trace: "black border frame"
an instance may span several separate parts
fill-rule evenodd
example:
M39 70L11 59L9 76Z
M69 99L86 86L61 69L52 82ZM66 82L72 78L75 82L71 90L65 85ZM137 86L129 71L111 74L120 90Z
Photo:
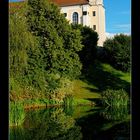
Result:
M9 51L8 44L9 36L8 31L9 19L8 10L9 12L8 0L0 0L0 138L1 140L5 139L4 140L8 139L9 135ZM139 3L133 0L131 4L132 4L132 14L131 18L132 28L132 74L132 86L131 90L132 104L132 139L134 139L134 140L139 138L139 104L140 100L139 96L140 94L139 90L140 84L140 80L139 76L140 70L139 66L140 64L140 57L139 59L140 53L140 27L140 14L139 16L140 10L139 6L140 7Z
M131 107L132 115L132 120L131 138L134 140L140 139L139 138L139 128L140 124L139 123L139 118L140 104L140 96L139 98L140 92L140 77L139 79L140 71L140 38L140 14L139 16L140 10L140 5L138 1L131 0L132 7L131 12L131 23L132 27L131 31L132 35L132 51L131 49L132 55L131 54L132 62L132 86L131 90L132 104L131 103L132 109Z
M8 39L8 18L8 0L0 0L0 139L3 140L7 140L9 136L9 71L9 56Z

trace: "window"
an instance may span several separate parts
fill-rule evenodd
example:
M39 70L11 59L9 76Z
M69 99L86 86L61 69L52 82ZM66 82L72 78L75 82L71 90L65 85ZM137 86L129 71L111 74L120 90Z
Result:
M96 12L94 10L93 12L93 16L96 16Z
M96 30L96 25L93 25L93 30Z
M64 13L64 16L67 17L67 13Z
M87 11L83 11L83 15L87 15Z
M78 13L76 12L74 12L72 17L73 21L72 19L73 23L74 24L78 24Z

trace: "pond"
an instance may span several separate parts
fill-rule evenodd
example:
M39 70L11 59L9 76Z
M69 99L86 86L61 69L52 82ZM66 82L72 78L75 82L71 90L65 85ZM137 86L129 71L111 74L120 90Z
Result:
M113 109L108 107L104 109L104 108L97 107L91 106L71 106L67 107L54 107L42 109L28 110L25 111L25 116L23 122L23 123L18 126L11 126L10 129L10 140L129 140L130 138L130 117L128 109L126 107L114 108Z

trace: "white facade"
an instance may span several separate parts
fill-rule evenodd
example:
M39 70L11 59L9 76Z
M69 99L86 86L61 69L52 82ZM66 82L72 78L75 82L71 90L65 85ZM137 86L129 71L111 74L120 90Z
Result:
M66 14L66 18L70 23L77 22L79 23L77 24L83 24L84 26L88 26L97 32L99 36L98 45L99 46L103 46L103 42L104 42L106 38L105 31L105 10L103 4L103 0L88 0L90 1L86 4L72 5L65 6L61 6L61 12Z

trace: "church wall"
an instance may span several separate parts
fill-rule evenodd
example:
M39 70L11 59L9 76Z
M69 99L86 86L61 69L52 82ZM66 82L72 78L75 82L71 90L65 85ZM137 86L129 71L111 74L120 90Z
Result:
M82 6L78 5L79 6L73 6L61 7L61 12L63 13L67 13L67 15L66 19L68 19L68 22L69 20L71 24L72 22L72 14L75 12L79 13L78 14L78 18L79 16L78 21L79 25L82 21Z
M91 6L90 9L89 14L90 12L90 20L91 18L90 25L90 26L93 30L93 25L96 25L96 30L94 30L98 32L99 31L98 20L99 22L98 17L99 17L98 12L98 7L96 6ZM93 11L95 11L96 15L97 16L93 16Z
M104 41L105 41L106 37L105 32L105 10L101 5L97 6L99 7L99 13L100 11L99 16L99 28L100 26L98 33L99 31L99 36L100 38L98 42L99 46L102 46Z
M78 14L78 24L82 24L88 26L93 29L93 25L96 25L96 30L94 30L98 33L99 37L98 45L101 46L103 46L103 40L104 42L106 38L105 33L105 10L103 6L101 4L97 5L92 5L92 6L88 4L84 5L80 5L70 6L61 7L61 12L63 13L67 13L66 20L67 18L69 22L72 23L72 16L74 12L77 12ZM87 15L83 15L83 11L87 11ZM96 13L95 17L94 15L93 17L93 11L97 12Z

